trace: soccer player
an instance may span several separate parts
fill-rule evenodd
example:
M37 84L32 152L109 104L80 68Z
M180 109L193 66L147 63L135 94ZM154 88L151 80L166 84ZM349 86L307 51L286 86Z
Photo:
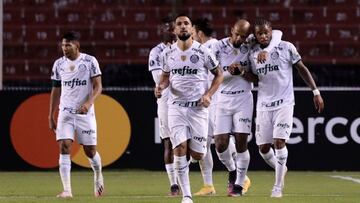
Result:
M170 94L168 104L169 104L168 119L171 134L170 137L173 147L175 169L183 196L182 202L185 203L193 202L190 188L189 173L189 169L187 155L188 154L195 160L201 160L207 151L206 147L208 127L208 111L207 107L210 105L212 96L216 91L223 79L221 70L218 65L218 62L210 51L204 46L192 39L192 23L189 17L183 14L179 14L175 20L175 32L178 38L177 42L163 50L163 59L164 61L163 72L160 79L160 83L155 89L155 96L159 98L162 94L162 91L169 86ZM215 76L209 89L208 82L208 78L209 70Z
M169 91L167 87L162 93L162 97L157 99L157 111L159 122L160 131L160 135L164 148L164 157L165 167L170 183L170 196L175 196L180 194L179 185L178 187L175 171L173 164L173 155L171 142L169 137L170 135L170 131L168 125L168 106L167 104ZM151 71L155 84L159 85L160 80L160 76L162 71L163 62L160 57L162 52L166 47L170 45L176 40L176 36L174 32L174 23L172 19L168 18L163 18L160 26L160 30L162 37L162 41L158 45L151 49L149 56L149 71Z
M219 88L218 98L216 108L215 131L215 145L218 156L221 161L229 171L228 184L228 195L236 197L246 193L251 184L250 180L246 175L250 160L250 155L247 146L247 139L251 132L252 119L253 113L253 96L251 91L253 87L252 83L239 76L240 73L236 67L240 65L247 68L249 67L248 54L250 48L253 44L251 38L248 38L250 33L250 23L243 19L236 21L231 30L231 36L221 40L214 46L213 50L224 72L224 80ZM236 157L234 162L231 150L228 146L231 134L235 136ZM279 43L282 34L279 30L276 35ZM263 60L261 57L259 60Z
M202 188L197 192L193 195L210 195L216 193L213 183L213 175L212 177L213 169L213 159L211 151L211 143L214 135L213 133L215 126L215 117L216 93L212 96L212 100L210 106L208 107L209 111L208 131L207 146L207 150L206 154L203 159L202 158L199 162L204 184ZM213 45L219 41L212 37L213 29L210 24L208 18L199 18L194 21L193 26L194 30L193 35L193 39L199 42L204 46L211 50ZM209 78L210 84L214 77L212 74L209 74Z
M254 24L254 34L258 44L251 49L249 53L249 57L251 64L251 72L243 68L240 69L241 74L247 79L253 81L258 80L258 94L256 110L256 131L255 135L257 144L261 155L268 164L275 169L275 182L270 197L281 198L284 185L284 180L287 170L286 164L288 157L288 151L285 143L289 139L293 124L293 111L295 102L294 98L293 83L293 68L294 66L307 85L311 88L314 95L313 99L315 107L320 114L324 108L324 103L319 91L309 71L302 61L301 57L293 44L286 41L282 41L276 46L271 48L269 53L270 57L268 57L265 63L259 63L253 59L263 50L268 47L272 39L272 27L270 22L264 19L257 19ZM272 143L274 145L275 153L271 147Z
M64 56L56 60L53 66L51 77L52 83L52 88L50 100L49 118L49 128L55 132L60 151L59 162L59 170L61 179L63 186L63 191L56 197L63 198L72 198L71 179L70 181L71 161L70 154L75 133L78 142L82 145L86 155L94 172L94 193L95 197L99 197L103 195L104 191L104 181L102 173L102 169L101 158L96 149L97 141L97 127L94 108L94 101L102 92L101 73L97 59L94 57L79 51L80 47L80 34L71 30L63 35L61 45ZM55 118L55 113L58 106L59 112L56 125Z

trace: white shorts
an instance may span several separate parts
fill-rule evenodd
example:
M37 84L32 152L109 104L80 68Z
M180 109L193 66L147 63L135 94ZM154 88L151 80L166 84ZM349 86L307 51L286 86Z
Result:
M160 138L162 139L169 138L170 136L170 132L168 122L168 105L166 102L158 100L157 104L158 108L157 110L159 125L159 130Z
M250 134L251 132L252 121L253 113L253 97L251 92L247 92L238 96L224 96L219 94L216 112L215 129L215 135L231 133L243 133Z
M175 105L169 105L168 117L170 132L171 132L170 139L172 143L173 148L177 147L180 144L190 139L188 147L192 150L196 152L205 154L207 150L206 143L207 143L208 123L208 109L203 107L182 107Z
M95 115L94 113L89 113L85 115L71 113L67 111L60 111L57 122L56 136L56 140L67 139L73 140L76 132L76 138L79 144L86 145L97 145L97 127Z
M255 136L257 145L273 143L273 139L275 138L288 140L290 136L292 130L293 122L293 112L294 106L285 106L279 109L271 111L257 111L256 124L256 131Z

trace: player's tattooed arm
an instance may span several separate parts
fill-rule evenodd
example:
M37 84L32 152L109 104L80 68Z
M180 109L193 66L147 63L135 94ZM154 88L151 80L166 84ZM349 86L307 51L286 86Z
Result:
M216 92L223 80L223 74L221 69L219 65L217 67L209 71L215 76L214 79L212 81L210 88L207 90L201 98L200 101L201 105L205 106L203 107L208 107L210 104L212 95Z
M162 95L162 91L165 89L169 86L170 82L169 78L170 74L169 72L165 72L163 71L160 77L160 80L159 85L156 86L154 90L154 93L156 98L160 98Z
M305 66L301 60L294 64L294 65L297 69L300 75L304 81L311 89L314 92L314 90L317 90L318 93L316 94L314 93L314 95L313 99L316 110L320 113L323 111L324 107L324 102L318 90L315 82L310 72L306 66Z

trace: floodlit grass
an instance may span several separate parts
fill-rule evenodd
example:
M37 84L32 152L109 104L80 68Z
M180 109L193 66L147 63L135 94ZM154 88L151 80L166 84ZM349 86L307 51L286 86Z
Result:
M60 200L55 197L62 189L59 176L57 172L0 172L0 202L23 203L34 202L91 202L122 202L127 203L134 202L138 203L143 202L155 203L162 202L166 203L181 202L181 197L168 197L169 183L165 172L143 171L106 171L106 168L104 173L105 181L105 189L106 193L104 197L97 199L93 197L92 171L82 171L72 172L72 187L74 198L65 200ZM335 202L348 203L360 202L360 184L353 181L343 179L330 177L335 176L349 177L354 180L358 179L360 182L360 172L297 172L289 171L286 178L284 197L280 199L273 199L269 197L274 180L274 173L270 171L264 172L250 171L248 174L252 182L252 186L249 191L245 196L237 198L227 197L226 190L227 172L217 171L214 174L214 181L217 194L213 196L203 197L193 197L194 202L202 202L206 203L219 202L224 203L230 202L253 203L260 203L264 202L269 203L331 203ZM202 179L199 171L190 171L192 188L192 192L196 192L202 185Z

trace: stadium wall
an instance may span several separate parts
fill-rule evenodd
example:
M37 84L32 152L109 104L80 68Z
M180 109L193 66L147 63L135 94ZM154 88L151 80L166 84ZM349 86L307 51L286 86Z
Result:
M295 91L296 103L294 114L294 127L288 146L289 152L288 167L292 170L342 170L347 171L360 170L360 163L356 158L360 142L359 91L345 91L323 90L322 95L325 101L325 112L317 115L313 105L311 91L306 91ZM164 170L162 148L158 135L156 119L156 102L152 91L104 91L102 96L96 102L96 111L98 123L98 148L102 156L104 167L109 168L131 168L153 170ZM55 141L55 134L48 129L47 119L50 93L42 91L0 91L0 96L2 103L0 110L1 115L0 136L0 171L57 170L58 164L58 147ZM251 136L249 140L249 148L251 155L250 170L270 170L258 153L254 138ZM79 145L75 144L72 151L73 169L89 167L86 159ZM225 170L218 159L212 146L215 165L215 170Z

